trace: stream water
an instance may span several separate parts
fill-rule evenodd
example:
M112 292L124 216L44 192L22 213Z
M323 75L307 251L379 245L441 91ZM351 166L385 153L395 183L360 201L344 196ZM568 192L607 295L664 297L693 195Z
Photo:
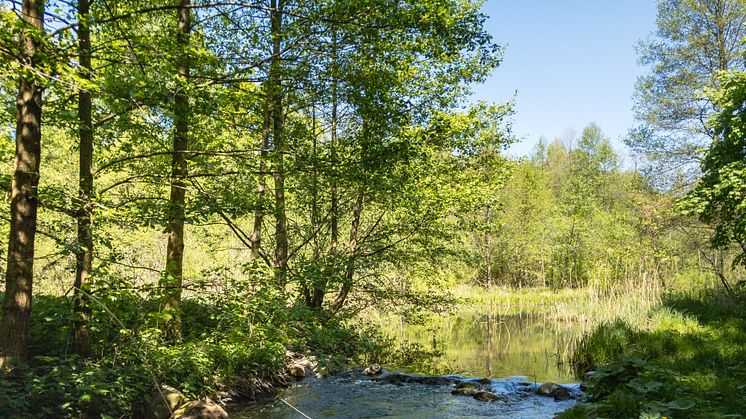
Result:
M550 418L573 405L575 400L557 401L549 397L539 396L527 390L542 382L550 381L564 384L577 394L577 386L566 365L561 363L570 349L573 337L579 331L571 325L557 323L539 314L502 314L476 311L450 316L434 317L424 324L409 325L397 318L381 321L382 331L401 341L415 342L425 347L435 344L443 350L444 356L438 363L413 366L398 366L397 371L415 374L458 374L462 377L483 377L492 379L488 386L494 393L504 396L504 400L486 403L467 397L451 395L454 385L432 385L409 383L401 385L387 384L356 374L346 374L322 380L311 379L288 388L271 401L233 407L230 412L233 418L303 418L302 412L312 418L454 418L499 417L522 418Z

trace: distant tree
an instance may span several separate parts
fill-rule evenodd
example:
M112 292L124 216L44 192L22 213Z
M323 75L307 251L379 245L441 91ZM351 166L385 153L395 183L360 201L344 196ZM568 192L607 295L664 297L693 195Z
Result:
M730 248L735 242L740 248L739 255L735 258L734 263L746 266L746 72L736 72L722 77L722 87L711 96L713 101L721 110L712 120L711 125L716 136L712 144L706 152L701 166L703 175L695 187L679 204L685 212L697 214L701 221L712 225L715 229L711 244L718 249Z
M744 69L744 53L746 49L746 0L658 0L657 30L652 37L640 43L638 50L640 64L650 66L650 72L638 79L635 96L635 113L640 125L632 129L626 141L629 147L645 159L644 169L662 185L671 185L677 178L689 181L697 177L697 164L701 161L702 153L712 140L714 134L706 124L708 117L717 111L717 107L703 91L717 85L717 74L722 71Z

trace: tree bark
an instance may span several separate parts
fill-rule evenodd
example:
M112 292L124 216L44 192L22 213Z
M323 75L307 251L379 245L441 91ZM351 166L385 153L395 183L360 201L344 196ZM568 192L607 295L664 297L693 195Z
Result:
M0 330L0 368L6 369L12 367L14 362L27 356L27 342L31 317L34 250L34 241L37 225L39 169L41 149L42 99L42 86L35 81L29 72L25 72L20 79L17 103L16 150L14 172L11 194L10 215L10 230L2 324ZM21 14L26 27L22 32L20 57L24 66L34 70L38 65L38 33L43 32L44 1L40 0L23 0Z
M288 239L285 194L284 160L285 144L284 140L283 99L281 80L281 64L282 18L283 0L272 0L270 13L273 53L270 71L270 84L272 91L272 125L274 146L273 171L275 194L275 278L279 288L284 289L287 280L288 258Z
M255 211L253 229L250 239L251 249L249 260L251 262L258 258L261 247L261 233L264 214L266 210L266 176L264 172L266 171L266 163L269 145L269 140L271 128L271 121L269 107L269 93L265 91L265 106L263 118L263 125L262 138L260 146L259 175L259 181L257 187L257 207Z
M484 236L485 244L485 254L486 276L486 286L489 291L492 287L493 280L492 276L491 255L492 251L491 238L490 226L491 218L491 208L487 206L485 214L485 238Z
M74 327L74 339L76 352L81 356L85 356L88 348L88 335L87 322L90 315L90 310L86 305L88 285L87 281L92 265L93 240L92 231L92 207L93 181L92 169L93 157L93 143L92 100L90 91L84 86L78 93L79 141L79 183L78 206L76 210L77 224L76 274L74 284L74 311L76 315ZM90 0L78 0L78 13L80 20L78 29L79 69L79 76L84 80L90 80L92 68L91 63L91 47L89 17Z
M338 142L338 91L337 68L337 34L334 28L332 33L331 90L332 101L331 106L331 125L330 129L331 141L331 153L332 170L337 170L338 166L337 146ZM338 187L336 174L334 172L331 177L330 194L330 255L333 261L336 261L339 236L339 206ZM326 267L321 276L320 283L315 287L312 300L312 306L318 308L323 306L324 301L329 278L333 273L335 269Z
M310 219L312 235L312 253L313 261L318 268L321 258L320 246L318 235L319 223L319 214L318 195L319 189L318 182L319 176L317 147L318 149L318 140L316 122L316 108L314 103L312 109L312 124L311 128L312 152L312 170L313 176L311 186L311 210ZM323 277L316 276L311 278L311 285L308 284L308 279L303 280L302 285L302 291L306 307L315 308L316 299L323 282Z
M364 198L362 189L358 194L352 216L352 220L350 230L350 239L347 248L347 263L343 283L339 293L331 305L329 311L332 315L337 313L343 307L352 288L355 270L355 266L357 254L357 244L360 221L363 208Z
M336 57L337 37L336 32L333 32L332 39L332 81L331 92L332 98L331 121L331 158L333 166L333 170L337 170L338 166L337 148L338 140L338 88L336 78ZM338 205L338 192L336 176L333 175L331 181L331 197L330 220L330 248L333 257L337 252L339 231L338 226L339 212Z
M178 73L181 86L177 87L174 97L174 106L173 110L174 128L173 149L171 175L171 185L168 216L169 224L169 232L167 250L166 268L164 274L163 285L165 289L165 299L163 308L171 313L171 317L164 323L164 330L168 338L172 340L178 340L181 336L180 307L182 290L183 274L185 204L186 191L185 182L188 172L187 162L189 127L189 98L186 90L189 79L190 68L186 49L189 43L189 36L191 28L190 0L179 0L178 17L177 45L180 47Z

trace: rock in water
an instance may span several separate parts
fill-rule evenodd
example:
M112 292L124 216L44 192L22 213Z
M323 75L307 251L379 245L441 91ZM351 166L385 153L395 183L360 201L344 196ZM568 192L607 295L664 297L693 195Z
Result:
M408 376L403 374L394 373L378 378L380 382L388 384L401 385L410 381Z
M552 395L555 401L562 401L571 399L573 397L571 393L567 388L561 386L553 392Z
M561 386L557 384L552 382L545 382L537 389L537 393L538 395L547 396L551 396L554 391Z
M413 375L409 377L409 381L415 383L436 386L442 386L452 384L453 380L446 377L440 376L421 376Z
M149 404L146 416L147 419L168 419L177 408L186 401L185 396L176 389L167 385L162 385L159 391L156 391L153 395Z
M572 399L572 395L567 388L555 383L550 382L546 382L541 385L537 390L537 394L543 396L549 397L553 397L556 401Z
M473 396L479 391L475 388L463 387L455 389L451 392L451 394L461 396Z
M486 402L500 401L505 401L505 397L488 391L476 391L473 396L476 400Z
M223 408L208 398L205 398L201 400L196 400L186 404L173 413L171 417L173 419L225 419L230 418Z
M363 370L362 374L367 376L371 376L380 375L382 372L382 367L378 364L372 364Z
M457 385L456 389L473 389L475 390L481 387L475 382L469 381L467 382L461 382Z
M305 377L306 377L306 371L304 366L298 363L293 363L289 365L288 365L286 369L288 374L293 377L297 379L301 379Z

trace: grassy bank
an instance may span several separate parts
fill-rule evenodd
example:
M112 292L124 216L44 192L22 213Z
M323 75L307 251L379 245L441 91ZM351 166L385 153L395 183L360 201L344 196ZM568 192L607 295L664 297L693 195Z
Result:
M685 275L671 281L668 288L679 291L666 291L655 284L640 282L609 288L593 287L556 290L542 288L522 289L496 288L490 291L468 287L456 288L453 293L482 311L486 305L492 310L508 314L521 312L538 313L555 321L557 328L572 324L579 332L567 359L578 379L587 379L589 384L588 399L562 417L603 417L626 418L651 417L746 417L746 302L743 295L730 298L710 276Z
M493 287L490 291L480 287L464 286L456 287L451 292L462 300L466 307L473 307L482 311L493 310L503 314L530 313L540 314L559 323L573 323L579 325L585 330L591 330L598 325L620 318L636 326L646 325L649 320L647 312L661 303L661 291L659 287L648 284L636 282L613 288L606 288L590 286L579 288L553 289L540 287L516 289L505 287Z
M742 298L731 298L715 290L668 294L661 299L661 303L646 311L647 322L631 322L623 317L598 325L578 342L573 358L573 365L579 377L588 371L594 371L589 379L589 400L563 415L563 417L714 417L741 417L746 414L746 398L744 394L746 379L746 313Z

